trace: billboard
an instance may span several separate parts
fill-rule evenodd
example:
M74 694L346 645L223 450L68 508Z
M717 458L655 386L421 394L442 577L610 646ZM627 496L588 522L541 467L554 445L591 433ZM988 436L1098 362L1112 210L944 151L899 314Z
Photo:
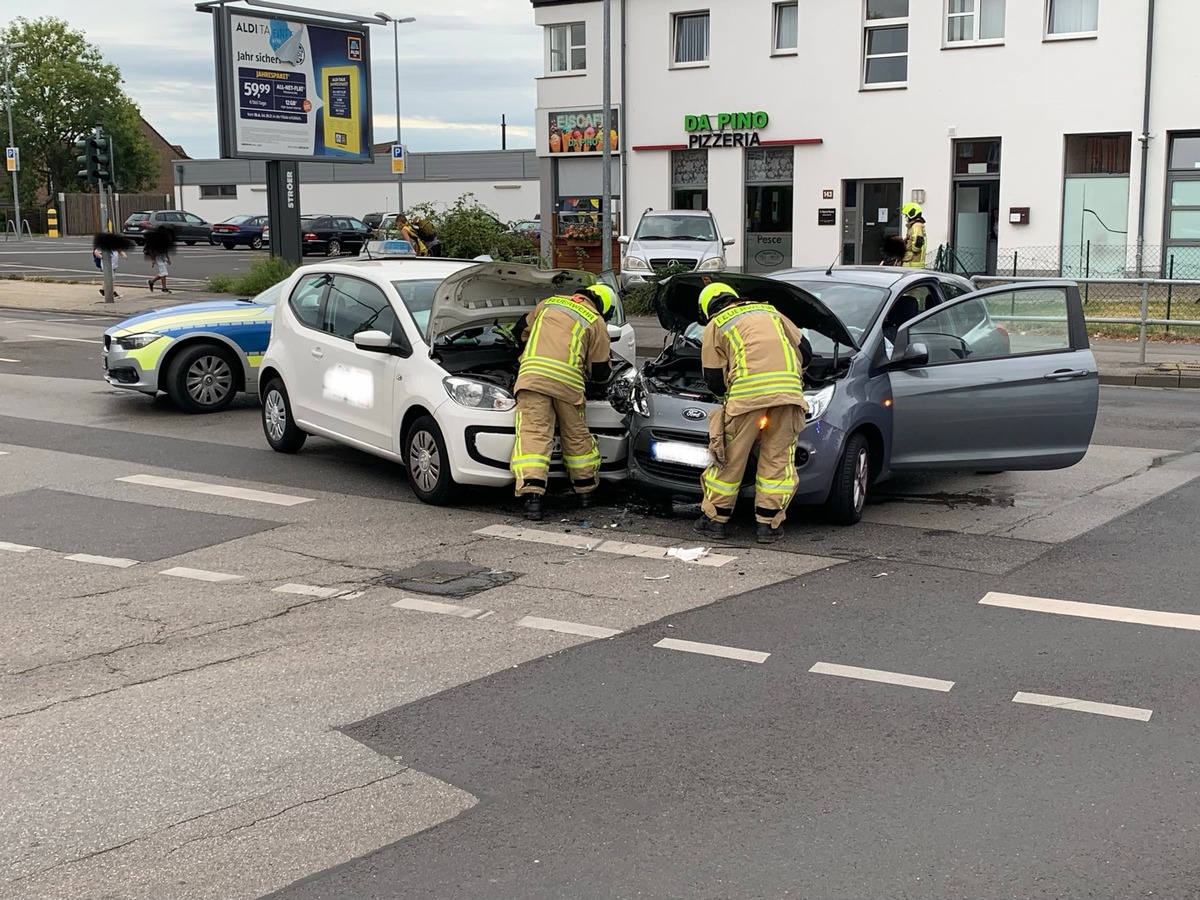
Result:
M221 7L214 16L216 34L219 116L222 158L372 162L372 137L369 41L366 27L255 13Z
M541 151L539 155L567 153L578 154L601 154L603 150L603 141L607 138L612 153L620 152L619 117L617 110L612 110L606 127L601 109L586 110L553 111L548 114L548 146Z

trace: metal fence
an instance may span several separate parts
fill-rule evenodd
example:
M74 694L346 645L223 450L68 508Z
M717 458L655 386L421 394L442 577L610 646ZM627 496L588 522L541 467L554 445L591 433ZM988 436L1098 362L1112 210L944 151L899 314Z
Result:
M1200 340L1200 247L1143 246L1140 278L1135 246L1105 245L1087 243L1080 245L999 249L995 263L995 276L981 276L978 261L946 244L937 250L934 268L978 279L982 285L1025 279L1066 278L1078 282L1090 331L1096 337L1131 338L1162 340Z

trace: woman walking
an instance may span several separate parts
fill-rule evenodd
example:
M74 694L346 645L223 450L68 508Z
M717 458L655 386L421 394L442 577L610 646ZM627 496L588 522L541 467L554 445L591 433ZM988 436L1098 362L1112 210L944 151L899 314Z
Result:
M171 293L168 287L167 280L169 273L170 253L176 243L174 233L170 228L162 226L153 229L146 234L144 254L156 274L148 280L149 289L153 293L156 280L161 283L161 289L163 293Z

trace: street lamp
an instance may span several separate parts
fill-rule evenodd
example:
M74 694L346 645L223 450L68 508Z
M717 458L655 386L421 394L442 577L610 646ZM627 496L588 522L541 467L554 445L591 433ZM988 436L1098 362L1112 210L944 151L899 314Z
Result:
M385 23L392 23L394 33L395 73L396 107L396 144L402 144L401 118L401 101L399 59L398 25L416 22L415 17L408 17L396 18L384 12L377 12L375 16ZM398 213L403 213L404 209L403 188L403 173L397 177L398 193Z
M12 96L10 66L12 50L22 47L22 43L13 42L0 45L0 49L4 55L5 81L5 96L7 111L8 137L8 147L14 147L15 143L12 108ZM12 173L12 187L14 207L14 215L16 220L17 237L20 241L21 231L21 223L18 182L18 173L15 167Z

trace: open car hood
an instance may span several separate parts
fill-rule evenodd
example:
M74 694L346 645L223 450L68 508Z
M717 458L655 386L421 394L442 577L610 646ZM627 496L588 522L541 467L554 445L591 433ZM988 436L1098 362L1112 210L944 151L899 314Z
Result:
M657 286L654 303L661 325L670 332L681 333L699 319L699 295L706 286L713 283L728 284L743 298L772 305L799 328L814 330L841 345L859 349L842 321L815 296L796 286L774 279L751 275L733 274L707 275L684 273L662 280Z
M498 262L487 262L462 269L443 280L436 290L428 321L426 338L431 347L441 336L472 326L499 321L503 324L513 322L532 310L542 300L554 295L563 294L569 295L596 282L595 277L588 272L565 269L542 269L535 265Z

